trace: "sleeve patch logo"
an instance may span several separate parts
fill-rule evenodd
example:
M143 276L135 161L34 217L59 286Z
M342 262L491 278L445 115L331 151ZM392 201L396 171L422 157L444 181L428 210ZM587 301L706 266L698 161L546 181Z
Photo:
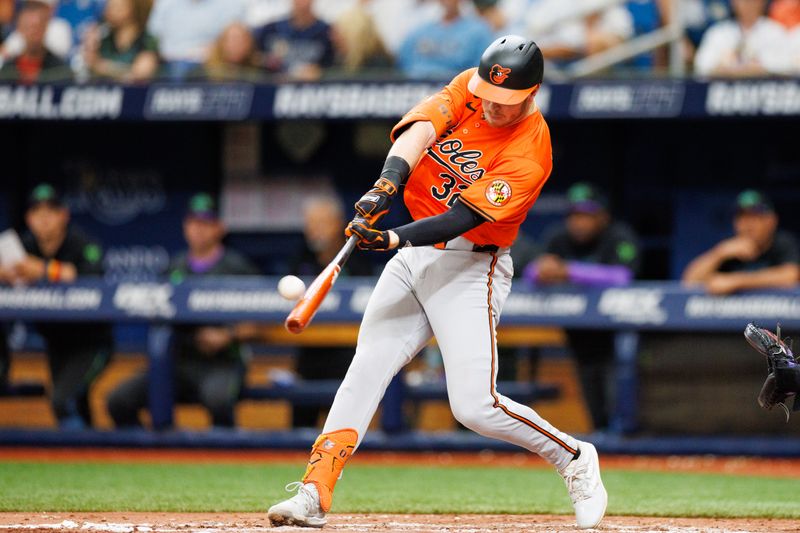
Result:
M493 180L487 187L485 191L485 195L490 204L496 207L500 207L507 203L513 194L510 186L505 180Z

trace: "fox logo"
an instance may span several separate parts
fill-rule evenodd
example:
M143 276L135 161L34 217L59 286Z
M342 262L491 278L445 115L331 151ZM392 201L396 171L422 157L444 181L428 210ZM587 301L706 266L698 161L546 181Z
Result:
M490 70L490 78L491 82L497 85L501 85L508 77L511 72L511 68L505 68L498 64L494 64Z

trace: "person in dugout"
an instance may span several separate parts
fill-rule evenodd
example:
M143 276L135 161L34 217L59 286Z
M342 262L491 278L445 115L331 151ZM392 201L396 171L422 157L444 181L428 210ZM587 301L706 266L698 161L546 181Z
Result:
M635 234L628 226L611 218L607 197L596 185L580 181L567 190L569 212L565 221L546 231L543 242L544 253L526 267L523 277L535 285L549 285L567 283L582 286L607 286L628 284L635 276L639 267L639 248ZM614 336L612 332L569 328L566 333L576 364L586 403L595 429L602 430L608 428L613 388L611 384L614 347Z
M70 211L55 188L46 182L34 187L29 196L25 219L29 231L22 236L22 243L28 255L11 268L0 269L0 281L7 284L70 283L83 276L102 276L102 248L77 228L70 224ZM92 425L92 415L89 404L89 394L91 385L107 365L113 352L112 325L99 323L37 322L34 327L44 341L52 382L50 393L52 408L60 429L81 429Z
M173 327L173 345L175 352L174 384L176 402L198 402L210 411L212 425L216 427L232 427L235 423L235 407L244 380L246 356L240 329L228 324L189 324ZM216 202L209 194L200 193L191 197L183 224L184 236L189 249L174 256L169 272L170 282L179 283L188 278L228 276L252 276L260 273L243 255L222 243L227 232L218 212ZM108 397L108 411L117 428L142 427L138 412L148 406L149 377L146 370L119 385Z
M779 227L779 217L771 200L762 191L747 189L738 194L732 207L733 215L732 225L734 233L691 261L683 272L682 281L686 286L704 288L709 294L726 295L745 290L792 288L797 286L800 275L800 248L793 234Z
M304 245L290 261L289 272L299 276L313 277L319 274L333 259L344 244L344 230L346 223L344 210L338 198L327 196L312 197L304 204ZM340 346L301 346L296 349L295 372L304 381L343 379L352 359L352 347ZM318 405L309 405L295 404L292 408L292 427L316 427L321 413L327 410ZM360 276L368 276L373 274L372 264L365 255L352 255L342 268L339 277Z

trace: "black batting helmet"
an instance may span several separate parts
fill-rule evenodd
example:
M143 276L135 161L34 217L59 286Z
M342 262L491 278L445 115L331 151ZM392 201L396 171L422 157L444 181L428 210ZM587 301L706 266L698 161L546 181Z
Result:
M468 89L477 96L493 102L510 105L522 102L542 82L544 65L542 52L534 41L517 35L507 35L496 40L485 50L481 57L478 69L469 81Z

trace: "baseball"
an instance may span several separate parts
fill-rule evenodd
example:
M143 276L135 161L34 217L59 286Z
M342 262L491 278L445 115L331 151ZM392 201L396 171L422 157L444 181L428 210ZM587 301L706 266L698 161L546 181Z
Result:
M280 278L278 285L278 293L284 298L288 300L297 300L304 295L306 288L305 284L299 277L292 275L288 275Z

